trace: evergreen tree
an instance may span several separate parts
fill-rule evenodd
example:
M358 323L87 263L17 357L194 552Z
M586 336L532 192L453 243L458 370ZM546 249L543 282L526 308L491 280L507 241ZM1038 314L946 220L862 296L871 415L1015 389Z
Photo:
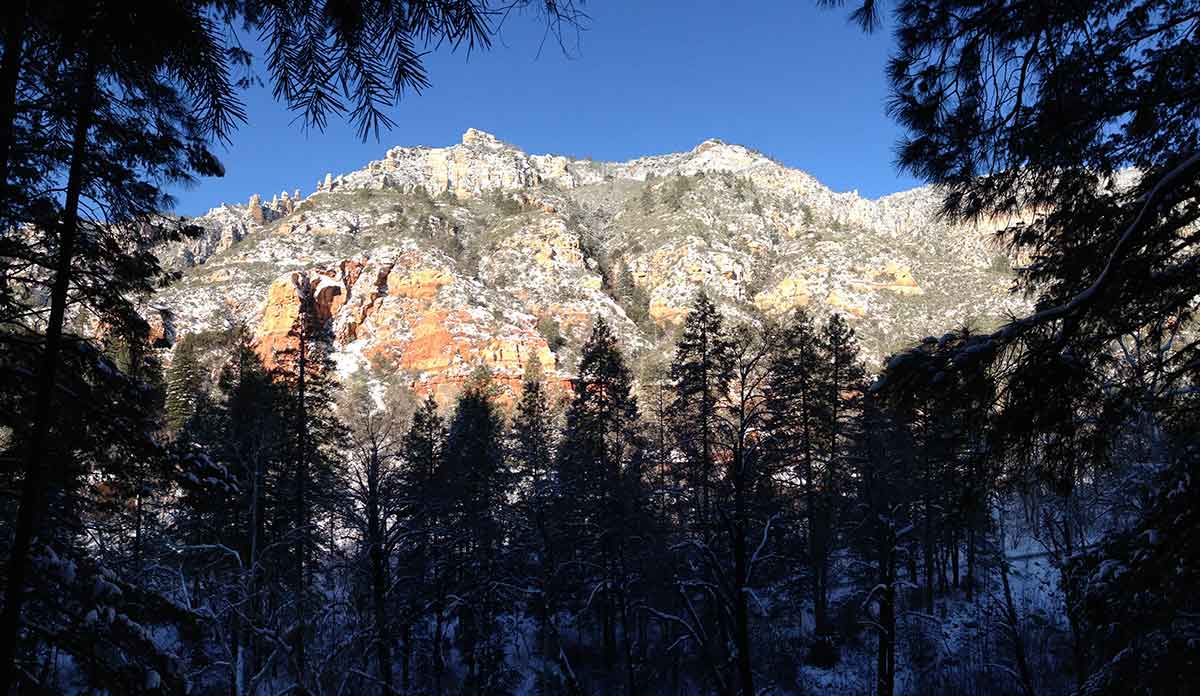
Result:
M381 692L386 696L395 692L392 655L394 623L394 607L393 569L398 538L404 531L393 523L400 511L401 441L404 434L400 425L408 410L406 390L394 383L386 390L384 403L376 404L364 370L358 372L345 394L339 408L347 424L350 455L342 484L348 492L348 500L339 509L339 522L352 536L358 548L351 560L360 585L365 586L370 613L370 645L376 661L375 667Z
M196 354L196 343L191 335L185 335L177 344L172 355L172 362L168 369L166 379L166 425L171 432L178 433L197 412L200 401L206 393L204 376Z
M173 564L184 578L205 574L212 590L203 599L211 609L230 660L226 682L236 694L252 693L262 679L274 653L261 636L283 628L270 619L268 582L278 568L278 555L266 552L279 541L279 530L267 524L288 501L279 483L285 464L282 453L286 441L282 413L286 405L280 390L252 347L250 331L243 325L235 325L223 336L225 357L215 394L198 399L196 412L187 421L175 442L179 466L176 482L179 490L171 532L178 552Z
M557 549L554 545L551 514L555 504L556 488L552 473L556 434L550 405L542 379L540 364L532 359L525 370L521 396L516 406L510 433L509 457L516 481L517 496L512 543L514 547L514 571L529 589L527 606L537 621L537 653L540 660L547 662L557 660L558 632L552 622L557 600L554 573ZM544 663L539 670L537 685L540 693L546 693L551 688L553 673Z
M881 391L919 390L950 372L990 374L998 379L997 441L1004 452L1005 477L1055 489L1060 510L1053 533L1056 555L1079 549L1082 515L1075 490L1097 480L1113 465L1115 425L1133 418L1165 418L1177 405L1174 399L1163 400L1148 413L1137 414L1125 389L1105 387L1124 340L1156 327L1193 321L1197 282L1194 228L1200 218L1200 129L1196 126L1193 72L1174 68L1196 62L1200 53L1193 38L1194 6L1163 0L1086 4L1063 12L1032 1L997 6L945 0L897 4L897 52L888 69L895 115L907 132L898 149L900 165L941 190L943 215L953 221L1015 218L1026 222L1000 231L1014 259L1029 260L1018 267L1018 287L1035 297L1033 313L1013 318L994 331L920 346L892 359ZM1193 341L1168 350L1175 368L1160 386L1170 394L1195 384L1200 345ZM1075 673L1081 688L1093 663L1081 648L1075 656ZM856 15L870 25L878 18L877 2L863 2ZM1081 625L1070 610L1076 645L1082 645Z
M478 368L464 386L448 429L439 483L443 492L442 511L447 538L442 553L453 592L458 598L454 611L457 621L455 637L463 658L465 674L464 692L471 694L493 693L504 686L509 677L504 668L503 647L497 623L506 595L501 589L505 564L503 543L508 532L505 522L510 517L506 509L511 488L511 476L505 456L503 423L496 401L496 389L487 368Z
M161 426L160 411L147 409L162 402L148 385L120 371L103 353L78 345L65 356L58 384L73 396L60 402L59 415L75 425L58 433L47 452L53 463L41 476L53 494L47 502L30 568L37 580L29 585L24 596L26 621L37 631L15 656L22 669L46 675L46 656L53 653L65 664L79 664L78 682L115 692L137 690L152 671L167 688L183 688L187 665L194 659L203 618L176 605L154 589L152 582L164 574L156 562L166 542L161 503L170 458L155 436ZM0 402L1 457L10 462L20 462L28 443L30 392L5 390ZM172 649L147 639L158 630L176 631L190 640L172 656ZM30 358L13 351L2 359L5 381ZM0 508L6 528L12 533L16 502L9 497ZM9 491L20 490L19 473L5 467L3 483ZM89 620L94 611L123 616L118 626Z
M713 483L713 502L719 534L704 546L702 540L690 539L693 554L683 567L706 568L706 573L696 585L716 587L715 598L719 616L732 617L732 621L719 621L709 629L709 635L724 635L721 641L710 638L704 655L716 664L731 664L728 679L714 670L722 692L739 692L744 696L756 695L752 634L751 597L771 579L766 566L778 540L782 503L778 497L775 483L782 469L769 450L770 442L761 436L768 423L768 390L774 334L763 335L748 326L738 326L729 332L731 367L727 393L718 403L720 428L717 443L717 475Z
M643 483L644 447L637 428L638 408L632 389L632 378L609 325L598 317L583 350L566 415L566 425L554 468L560 491L554 516L562 551L555 559L571 583L576 613L591 603L598 615L603 663L610 690L619 687L618 627L623 638L624 681L629 693L637 693L637 676L632 643L634 631L632 606L639 561L634 544L635 534L647 521ZM572 678L568 668L564 677Z
M801 312L779 330L727 325L703 292L687 318L669 375L641 378L645 422L613 329L598 319L584 349L559 438L555 403L532 365L506 428L493 382L481 371L464 384L448 429L430 396L400 436L407 409L391 390L378 405L379 373L357 378L336 408L328 328L304 279L291 348L263 363L245 326L225 336L226 360L215 388L208 383L210 344L197 335L179 341L165 389L137 306L165 275L150 251L192 231L164 215L164 186L220 170L207 145L227 135L240 113L227 69L248 59L221 36L233 25L263 30L276 94L315 126L345 109L364 133L387 123L380 106L424 80L414 39L488 41L487 4L473 0L426 3L17 2L0 13L0 453L0 537L9 552L0 642L0 691L131 693L504 693L521 687L511 667L530 657L539 693L761 693L795 677L796 638L811 645L809 660L831 666L854 607L871 639L843 644L848 658L875 651L875 693L961 689L1050 694L1062 672L1084 693L1177 693L1197 677L1197 454L1196 227L1200 218L1195 36L1200 16L1190 4L1155 0L1065 7L930 0L897 4L898 54L890 67L895 112L908 130L900 162L940 187L950 220L1025 216L1027 224L1001 232L1037 310L984 335L962 327L893 356L868 388L853 330L836 314L820 325ZM1023 615L1005 544L1016 499L1062 580L1064 621ZM934 662L939 616L969 610L949 597L961 586L1002 640L953 640ZM638 321L646 301L624 262L603 270L605 288ZM678 207L695 180L680 177L658 188L666 208ZM1066 670L1051 663L1069 637L1075 662ZM538 648L527 651L524 627L537 622ZM805 635L811 601L816 636ZM554 14L569 3L536 3Z
M445 566L435 554L445 535L443 528L448 515L443 505L446 494L440 480L445 470L442 464L446 433L434 396L429 395L413 414L412 422L402 441L403 462L395 495L396 525L399 537L398 546L397 577L405 579L400 616L404 652L401 665L401 690L408 692L413 686L413 674L417 639L428 610L435 614L435 631L430 640L431 668L435 688L440 689L444 669L442 644L444 611L450 589L447 585L448 579L442 572Z
M860 438L862 393L865 388L865 374L854 332L840 314L834 313L827 320L818 339L818 351L823 364L819 372L818 382L817 431L822 443L818 445L823 463L812 484L817 488L811 528L814 539L814 577L818 641L832 643L829 601L832 592L831 571L832 556L838 550L840 542L841 520L851 476L851 468L848 461ZM837 654L832 645L824 645L826 655L818 656L820 661L828 661Z
M97 318L118 332L137 321L132 301L151 290L160 271L155 258L140 250L179 235L181 224L161 217L162 185L220 172L203 141L204 119L186 106L188 89L204 83L202 61L189 63L204 32L201 23L175 22L149 40L139 24L149 12L130 19L89 2L81 7L23 3L5 13L27 29L22 48L6 45L4 123L0 125L0 170L13 175L14 153L22 164L17 180L0 183L4 224L33 231L29 236L5 235L4 252L32 268L22 283L49 287L48 302L35 295L3 293L3 300L15 299L23 311L4 310L4 342L36 340L43 346L30 371L36 377L21 380L34 396L23 417L29 421L19 505L8 563L4 610L0 620L0 689L7 690L13 683L14 660L31 554L50 504L79 491L57 489L61 480L47 474L55 439L63 438L62 386L84 375L67 375L63 369L78 366L72 355L85 342L71 336L66 323L68 303L94 310ZM228 93L217 88L196 99L220 110ZM115 416L114 410L99 409L96 418ZM136 43L130 37L140 37L136 53L123 49ZM178 67L174 72L160 69L173 60ZM30 177L23 165L31 165L37 173ZM104 211L91 219L86 210Z
M446 3L344 4L331 11L324 3L159 2L20 2L4 8L0 75L0 229L31 229L30 237L4 234L0 242L3 257L0 308L4 343L40 338L44 346L21 385L34 395L25 417L30 423L3 610L0 620L0 691L11 686L31 554L57 480L44 475L58 429L65 427L56 395L74 377L60 374L72 361L73 340L64 334L68 303L91 305L110 327L131 320L133 295L152 288L160 270L149 248L166 239L178 239L185 226L160 214L171 203L162 186L222 172L207 146L211 139L225 140L245 114L233 91L249 82L231 77L231 69L248 67L251 55L227 31L238 24L270 38L267 63L275 96L302 113L305 123L323 128L330 113L350 116L363 136L390 122L382 110L408 89L427 83L416 41L424 40L487 47L493 30L486 3L470 0ZM549 30L555 33L581 19L571 2L540 3ZM47 303L29 289L28 275L14 290L7 281L9 268L35 267L31 283L50 288Z
M640 327L648 327L649 317L649 296L636 282L628 266L624 261L620 260L616 265L613 293L614 297L624 310L629 318Z
M832 492L821 485L829 475L830 436L828 430L831 403L837 392L830 383L826 353L810 316L803 310L797 310L781 331L773 351L767 393L770 415L769 431L772 453L794 476L803 505L804 533L817 636L825 644L814 657L821 663L831 659L826 638L830 632L827 589L822 579L826 576L831 544L830 531L823 522L823 511L830 503L829 496Z
M323 675L309 673L307 649L311 631L320 626L310 617L315 605L314 579L320 567L321 550L331 551L329 540L321 531L318 516L323 513L332 519L342 504L343 489L337 486L341 459L337 452L346 444L346 431L335 413L334 365L329 355L329 327L316 310L313 287L307 278L301 277L297 289L300 305L299 316L288 334L293 344L276 356L272 376L281 389L284 401L285 450L287 463L282 482L290 499L287 505L278 509L277 525L290 525L287 536L290 557L294 629L290 631L293 643L293 667L298 685L303 688Z
M949 470L940 484L944 492L948 549L954 588L965 587L967 598L974 598L985 556L984 549L993 543L995 531L990 501L995 500L1002 482L1002 461L999 455L1005 446L998 440L994 415L998 399L995 379L990 371L966 371L943 379L941 393L937 398L953 423L955 436L950 444ZM960 546L965 556L963 575L960 582ZM964 328L960 333L968 339L972 332ZM1018 490L1013 488L1006 492L1017 494Z
M139 447L126 452L127 460L117 467L96 469L92 475L100 479L99 495L90 496L94 502L90 519L95 526L95 534L106 537L105 545L113 551L108 561L132 578L142 577L147 563L152 563L163 551L165 517L162 504L169 501L166 488L172 477L174 462L157 449L144 450ZM159 423L163 409L162 383L160 366L148 343L148 325L142 321L132 321L118 333L105 336L104 347L123 374L140 385L142 393L140 406L145 420ZM139 453L154 455L139 457Z
M897 622L905 587L909 584L899 574L906 561L909 547L906 538L912 528L910 509L913 493L906 449L907 442L895 419L878 396L868 391L862 402L862 435L850 461L853 474L847 516L851 549L866 571L851 574L863 592L862 608L876 635L875 693L881 696L892 696L896 688L898 643Z
M951 468L954 443L957 436L956 425L950 413L942 409L937 390L923 387L890 394L889 404L904 431L903 435L908 446L905 453L911 458L909 469L914 478L917 493L912 513L919 530L921 552L920 587L921 607L926 613L933 614L936 595L936 545L943 512L940 483ZM917 576L915 560L910 556L910 572L916 582Z
M712 514L712 489L715 472L715 451L718 434L718 406L727 395L731 373L731 344L724 330L720 313L702 289L695 298L675 347L675 353L670 372L674 394L671 409L677 446L686 458L683 474L693 495L688 523L703 536L711 534Z
M274 653L260 637L264 631L278 631L282 628L269 617L269 584L277 575L279 554L269 551L282 540L283 530L269 522L280 518L279 508L288 503L281 481L285 470L286 430L284 394L253 348L249 330L241 324L231 330L229 357L219 379L219 390L224 396L222 426L215 444L227 471L235 472L238 494L233 508L227 512L237 521L232 531L238 540L235 546L241 556L241 596L245 598L245 610L236 613L235 692L254 693ZM205 506L221 500L206 490L196 492Z
M1194 431L1177 441L1179 447L1172 454L1176 464L1161 471L1154 499L1133 527L1106 536L1101 543L1069 560L1065 567L1068 606L1081 626L1087 676L1080 693L1097 694L1140 692L1154 694L1181 693L1200 676L1200 663L1193 648L1199 629L1195 583L1200 580L1200 550L1196 547L1200 525L1200 507L1195 504L1200 473L1200 453ZM1168 546L1167 539L1179 541Z

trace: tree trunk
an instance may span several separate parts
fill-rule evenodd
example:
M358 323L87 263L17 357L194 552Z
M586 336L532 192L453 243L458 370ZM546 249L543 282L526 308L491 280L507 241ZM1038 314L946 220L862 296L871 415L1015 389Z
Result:
M927 475L925 483L926 491L923 507L924 511L923 558L924 562L924 577L923 600L924 608L930 615L934 612L934 573L935 567L932 511L932 504L929 498L928 487L933 484Z
M809 430L806 416L806 424L804 430L805 451L804 458L805 499L808 525L809 565L812 588L814 620L814 632L819 636L826 632L827 620L822 599L823 592L821 586L821 533L819 529L815 484L814 478L815 474L812 451L812 436Z
M411 621L405 621L401 629L401 637L404 646L403 650L401 668L401 689L403 693L409 693L411 689L411 665L413 653L413 634Z
M10 6L4 31L4 52L3 59L0 63L0 201L5 201L8 196L7 188L14 134L17 92L22 62L26 27L27 0L19 0Z
M890 528L881 534L880 567L879 632L877 662L877 696L893 696L895 684L895 577L894 536Z
M84 162L95 99L96 77L90 48L80 88L80 97L72 134L72 151L67 182L43 359L38 372L33 423L7 576L8 580L3 613L0 617L0 693L8 693L12 687L14 662L29 566L29 558L34 536L42 517L45 502L43 461L53 419L53 405L66 306L79 224L79 206L83 188Z
M1073 656L1077 686L1082 689L1085 680L1087 660L1082 634L1082 628L1077 614L1068 597L1064 596L1065 610L1071 631ZM1066 561L1074 555L1075 541L1072 527L1073 511L1073 495L1069 493L1063 497L1063 520L1062 547L1056 562L1061 573Z
M608 586L604 588L602 600L599 604L601 622L602 654L607 675L611 676L615 670L617 657L616 652L615 622L614 611L614 590L613 586L615 577L612 561L604 563L608 573L605 581Z
M295 653L299 684L304 689L306 678L307 583L306 578L308 543L310 534L307 499L308 473L308 418L306 398L307 348L307 323L310 319L307 314L307 302L302 298L300 320L301 324L298 349L297 384L297 422L298 432L296 513L296 531L299 535L297 546L297 564L295 582L297 609L297 621Z
M134 496L135 512L134 549L134 568L137 577L141 577L142 573L143 555L143 533L142 484L140 475L136 480L137 491Z
M458 622L456 634L461 646L461 652L465 670L465 678L464 693L478 696L479 692L478 666L477 653L479 633L476 627L477 618L475 608L468 604L458 609Z
M734 532L735 590L734 604L735 614L735 639L737 650L738 680L742 696L755 696L750 650L748 601L746 588L749 571L744 527L736 523ZM744 506L739 492L739 507ZM739 518L744 515L744 511L739 511Z
M952 580L953 587L957 590L960 586L960 532L957 528L953 531L951 551L952 556L951 560Z
M950 558L950 545L945 535L942 535L942 542L941 547L937 553L938 565L937 563L938 590L939 594L944 596L948 591L949 587L949 583L947 575Z
M444 628L443 612L439 604L435 628L433 651L434 692L436 696L442 696L444 679L445 663L442 647Z
M253 627L258 615L258 604L256 584L258 568L259 529L260 525L259 493L261 484L259 459L255 456L252 470L250 473L249 520L247 552L243 562L243 596L246 607L245 617L239 619L238 645L238 660L236 678L238 696L244 696L252 687L249 676L255 672L253 641Z
M1001 531L1001 546L999 562L1005 606L1006 621L1013 647L1022 689L1023 696L1035 696L1032 675L1028 664L1026 651L1023 638L1020 632L1019 618L1010 587L1008 569L1009 565L1004 546L1004 535Z
M968 528L967 548L966 573L965 583L967 598L969 600L974 600L975 592L976 550L976 532L975 521L973 518Z
M379 489L380 465L378 451L372 451L368 474L368 532L371 548L372 593L376 641L376 655L378 663L379 677L383 685L385 695L390 696L394 691L391 657L391 640L390 627L387 618L386 596L388 584L388 570L383 538L384 531L380 514L380 505L381 493Z
M815 540L814 549L813 571L815 588L814 605L815 629L818 636L823 638L828 637L831 633L828 605L828 571L830 539L830 524L827 516L826 501L822 501L817 505L814 536Z
M624 642L628 696L636 696L639 692L636 677L636 667L634 658L631 626L628 599L622 587L619 599L621 624Z

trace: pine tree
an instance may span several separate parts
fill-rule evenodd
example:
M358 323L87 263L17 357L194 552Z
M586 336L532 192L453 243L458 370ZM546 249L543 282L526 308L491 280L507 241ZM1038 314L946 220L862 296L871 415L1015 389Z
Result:
M441 463L447 434L434 397L430 394L415 412L402 444L403 460L396 492L396 525L401 537L398 554L397 575L408 579L404 587L401 612L401 629L404 652L401 664L401 689L406 692L412 688L416 635L424 621L427 609L435 615L436 628L431 639L433 681L438 689L444 671L442 641L444 611L450 590L441 557L435 553L446 533L442 531L449 516L444 504L447 493L440 479L445 470Z
M764 336L749 326L736 326L730 333L731 372L728 395L719 402L721 424L719 444L720 472L714 487L714 505L722 534L705 554L699 554L692 564L712 566L707 581L720 590L721 613L733 615L733 625L725 644L734 647L728 661L736 664L732 680L743 696L755 696L750 598L756 586L769 579L765 565L777 541L779 518L783 506L777 496L775 484L780 468L762 435L768 424L768 406L767 389L771 373L771 351L775 337L773 333Z
M548 478L554 450L554 430L550 400L538 360L530 359L526 368L521 388L521 398L517 402L512 425L510 455L512 466L520 479L522 487L531 492L540 491L541 497L548 493Z
M293 617L296 624L292 631L294 667L298 684L305 689L313 678L321 676L309 674L307 650L311 631L319 626L310 618L314 608L313 581L320 564L319 553L330 549L319 527L318 515L324 513L332 518L342 503L343 489L336 485L340 460L338 452L346 443L346 430L335 414L335 395L334 366L329 354L329 327L316 310L312 285L306 277L301 277L297 289L300 305L299 315L288 336L294 344L276 356L277 363L272 375L284 396L285 448L287 459L284 483L291 499L288 507L277 511L290 519L276 519L277 524L290 524L288 535L291 570Z
M265 632L283 629L269 620L269 596L275 596L267 580L282 568L278 555L266 551L280 542L281 531L270 523L290 501L280 482L286 463L283 454L286 444L284 395L253 349L250 331L239 323L221 337L225 358L214 394L203 396L174 443L179 464L177 499L172 532L178 551L176 566L183 577L207 576L211 593L206 599L227 642L222 648L234 658L229 661L228 683L236 694L252 693L264 676L261 671L271 651L260 637Z
M484 694L502 688L508 677L504 669L503 652L496 624L504 599L500 581L505 568L503 542L508 532L506 522L510 517L506 509L511 488L511 477L504 451L504 427L496 401L496 388L487 368L479 368L466 383L457 400L454 416L449 425L442 461L443 473L439 476L444 496L443 509L448 546L444 549L452 590L460 599L455 610L458 622L455 636L463 657L467 693Z
M1200 628L1196 583L1200 581L1200 507L1195 503L1200 487L1200 444L1197 440L1195 409L1177 439L1174 466L1163 468L1150 504L1133 527L1108 534L1100 543L1069 560L1064 567L1063 585L1073 619L1081 625L1086 674L1083 693L1125 693L1170 694L1188 690L1200 675L1200 666L1193 645Z
M520 399L517 403L510 433L509 457L516 482L517 496L513 537L513 571L529 588L527 605L537 621L537 652L540 660L547 662L555 659L559 643L557 630L552 621L556 604L554 575L556 552L550 515L555 504L556 488L552 473L556 433L539 363L532 359L526 370ZM537 682L539 693L545 693L550 687L552 674L545 664L539 671Z
M1191 115L1196 106L1193 71L1175 71L1174 66L1194 63L1200 53L1193 39L1194 7L1160 0L1084 4L1069 12L1048 11L1038 2L1018 2L1004 7L945 0L896 5L898 47L888 70L894 113L907 132L898 148L899 165L940 189L944 217L957 222L1004 219L1022 220L999 233L1017 264L1018 288L1033 296L1035 310L980 336L957 331L948 339L927 342L892 358L880 392L921 391L954 373L996 377L995 450L1004 480L1025 482L1025 492L1053 491L1046 502L1062 511L1046 530L1058 557L1073 555L1081 542L1079 489L1101 479L1112 465L1119 424L1134 419L1169 419L1178 402L1171 397L1140 413L1128 391L1110 381L1124 343L1145 331L1192 321L1200 282L1195 266L1195 229L1200 212L1192 203L1200 193L1200 134ZM1195 385L1200 345L1192 341L1166 351L1177 368L1157 385L1164 395L1190 391ZM1082 690L1093 664L1077 649L1074 673ZM873 27L880 4L863 2L856 16ZM1073 608L1067 607L1077 646L1085 643ZM1104 620L1105 630L1139 629ZM1192 559L1181 553L1178 561L1184 573ZM1164 539L1161 548L1184 548Z
M694 496L688 523L703 536L710 536L713 520L712 489L716 466L714 461L718 427L718 406L727 395L731 373L731 344L724 330L720 313L702 289L696 296L676 345L670 372L674 394L671 409L677 445L685 457L684 475Z
M636 692L637 679L633 651L632 580L639 562L630 536L648 521L643 485L643 444L637 428L638 410L632 391L632 378L609 325L599 316L583 349L555 467L560 496L553 515L563 551L556 559L565 572L569 569L577 612L598 588L593 603L598 615L602 645L601 652L607 678L618 679L618 626L624 639L625 680L630 693Z
M860 437L862 392L865 388L865 374L854 332L839 314L834 313L827 320L818 339L818 353L823 363L818 374L817 428L823 462L819 472L814 474L816 488L814 517L810 522L815 543L814 558L814 577L818 640L828 644L821 649L827 652L819 661L835 660L829 604L832 588L830 562L839 545L840 523L851 472L848 460Z
M829 528L821 521L831 492L821 485L828 476L831 438L828 429L832 406L838 395L829 378L829 362L820 337L809 315L798 309L781 331L771 359L771 374L767 388L770 417L769 434L773 456L796 477L804 509L803 513L809 571L819 649L814 656L818 662L828 663L832 658L826 638L830 632L827 588L823 580L826 576L830 550Z
M626 263L621 259L616 265L614 273L615 278L613 292L614 297L625 311L630 320L641 327L647 327L649 318L649 298L645 290L638 285Z
M15 656L30 559L50 501L77 494L78 489L57 490L60 479L47 475L55 440L64 438L62 386L85 376L64 372L79 365L71 354L91 347L71 336L66 323L68 304L95 310L95 316L120 333L137 320L132 300L151 291L161 271L152 255L140 251L166 239L179 237L181 224L161 217L162 185L220 172L215 159L203 145L204 124L198 111L190 110L184 82L200 84L203 67L184 59L196 46L198 25L173 23L152 42L130 25L139 20L113 21L120 15L89 4L64 12L58 7L22 3L5 16L15 23L28 22L23 50L5 46L5 84L0 165L6 176L14 174L12 155L19 157L18 179L0 182L1 207L5 222L34 232L22 242L6 234L5 252L32 263L29 281L49 288L48 301L23 302L24 293L3 293L5 320L16 319L11 338L40 341L43 349L30 368L33 399L24 416L32 425L27 434L19 508L8 561L6 594L0 624L0 691L12 687ZM220 109L227 93L217 87L195 100ZM95 418L115 417L116 409L99 409ZM140 34L137 52L121 50ZM178 61L172 74L160 69L166 61ZM12 314L11 298L26 309ZM102 210L104 215L88 218L88 210ZM37 128L24 128L27 118L37 122Z
M240 542L236 546L242 557L242 594L246 602L246 610L236 616L238 624L234 682L238 693L253 693L256 688L255 675L261 680L266 647L258 636L259 631L280 629L267 622L268 578L275 574L277 554L268 552L268 548L281 540L282 532L278 527L269 525L269 520L281 517L277 510L288 503L281 482L285 468L286 430L284 394L252 347L250 331L243 325L236 325L231 332L230 356L219 378L220 391L225 395L223 412L226 428L218 432L219 451L227 469L234 471L238 485L235 519L241 519L234 530Z
M937 530L942 526L939 483L948 468L954 424L949 414L942 410L934 392L928 388L914 389L890 394L889 406L903 431L903 436L906 443L905 454L910 458L909 469L913 477L916 493L912 513L919 532L921 565L919 586L922 610L932 615L936 598L935 585L935 550ZM910 556L910 576L917 583L918 570L914 556Z
M202 628L200 618L175 606L153 586L151 574L136 571L157 568L168 540L165 515L159 515L170 459L156 435L161 427L161 411L149 408L162 403L149 386L122 372L102 353L79 345L64 356L58 385L73 396L61 402L59 415L75 425L58 433L47 452L53 463L41 478L55 494L40 521L40 531L29 566L37 580L24 592L24 617L38 632L16 658L22 669L45 673L45 656L54 652L64 660L91 660L78 671L79 681L99 689L117 692L135 689L152 669L168 688L182 688L187 664L194 655L190 650L170 659L169 650L146 639L150 633L168 629L190 637ZM30 394L23 392L15 402L8 390L0 399L0 423L7 434L2 449L7 461L19 461L31 423L26 418ZM115 627L88 624L89 616L102 598L102 608L120 614L128 623ZM23 364L26 356L6 351L4 371ZM12 500L5 503L5 521L11 535L14 506ZM5 469L5 485L20 484L15 472ZM122 630L122 626L140 626L140 631Z
M303 114L303 122L323 128L330 113L350 116L363 136L391 123L382 110L407 89L427 84L417 41L442 39L486 48L495 27L487 21L487 4L469 0L406 11L386 11L357 2L331 10L319 4L169 2L128 4L96 0L80 3L37 3L20 0L5 7L0 66L0 228L33 230L29 243L6 234L0 242L0 252L34 268L33 285L50 288L45 308L35 294L0 281L0 321L17 320L16 340L41 339L43 347L18 389L3 381L5 399L27 389L34 397L23 418L29 422L19 503L0 622L0 691L11 689L31 556L57 480L46 473L54 444L67 424L58 398L62 385L81 376L64 374L77 342L65 334L68 305L90 307L110 327L132 320L134 296L151 290L162 270L148 248L193 229L160 214L170 203L163 186L221 173L221 165L207 147L210 139L225 140L245 114L234 93L242 81L231 74L251 58L226 29L239 25L270 37L269 72L276 96ZM538 4L549 31L557 32L581 18L570 3L547 2Z
M898 639L897 622L904 588L912 584L900 578L899 571L905 561L909 545L905 538L912 529L911 506L914 491L906 454L907 440L895 419L877 395L867 391L862 402L861 438L850 459L853 475L847 514L851 550L867 571L850 575L864 591L863 609L876 634L875 692L881 696L892 696L896 687Z
M197 411L200 401L205 395L205 380L196 353L196 342L190 334L180 339L173 352L172 359L166 378L166 424L170 432L179 433Z
M532 368L536 363L531 361L531 368L526 369L521 396L517 403L510 433L509 457L520 495L522 525L540 557L546 557L550 552L546 515L554 494L554 483L551 477L556 435L549 401L539 368Z
M392 654L394 619L392 609L394 604L393 570L396 547L402 530L392 523L402 511L400 458L403 433L401 426L406 411L407 393L396 385L386 393L387 401L381 405L376 403L364 371L359 371L346 391L339 408L348 428L350 456L341 484L348 492L348 504L339 507L339 523L351 533L359 547L353 559L358 575L365 577L371 617L370 622L371 640L381 692L386 696L395 692Z

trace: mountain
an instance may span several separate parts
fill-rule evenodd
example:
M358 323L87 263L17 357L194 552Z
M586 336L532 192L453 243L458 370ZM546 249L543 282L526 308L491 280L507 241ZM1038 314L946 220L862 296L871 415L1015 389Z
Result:
M223 327L232 317L248 323L267 362L288 342L302 292L313 291L318 312L331 328L337 363L344 373L382 362L408 370L417 389L447 398L478 364L486 364L508 389L515 385L532 359L553 377L569 378L594 316L613 324L637 364L661 362L697 288L704 287L735 322L778 318L799 306L816 314L842 312L850 318L875 363L897 347L967 322L986 327L1025 304L1009 292L1012 276L1008 257L993 246L989 228L950 226L936 220L937 193L924 187L873 200L830 190L813 177L745 147L708 139L690 151L615 163L527 153L473 128L456 145L442 148L397 147L360 170L324 178L310 195L284 192L267 201L255 194L243 205L223 205L192 221L204 229L202 236L161 250L160 259L183 273L180 280L154 297L148 314L160 346L167 347L181 335Z

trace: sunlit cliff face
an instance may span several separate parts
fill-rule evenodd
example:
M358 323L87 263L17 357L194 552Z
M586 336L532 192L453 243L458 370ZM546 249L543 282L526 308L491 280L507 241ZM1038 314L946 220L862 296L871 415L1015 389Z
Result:
M873 200L831 191L809 175L741 146L710 139L690 151L614 163L526 153L472 128L459 144L444 148L398 147L358 171L324 177L312 194L253 195L244 205L223 205L194 220L206 230L202 237L161 250L163 261L183 270L183 279L151 300L164 347L183 335L242 320L253 330L257 350L268 364L287 346L305 294L326 327L338 369L349 373L382 358L406 371L416 388L448 397L478 365L488 366L506 390L515 386L532 360L554 379L569 379L595 316L606 319L634 359L664 355L697 290L704 287L731 321L771 321L801 306L816 315L839 311L852 321L872 361L913 340L966 323L985 325L1022 306L1009 292L1011 264L993 248L989 229L950 227L936 221L934 192L921 188Z

